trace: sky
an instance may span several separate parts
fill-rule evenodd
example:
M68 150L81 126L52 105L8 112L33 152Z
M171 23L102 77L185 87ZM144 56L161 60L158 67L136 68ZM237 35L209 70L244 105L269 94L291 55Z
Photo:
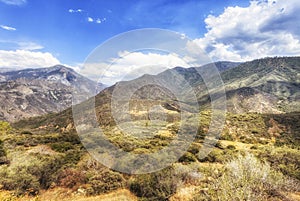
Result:
M133 0L129 1L115 0L15 0L0 0L0 68L33 68L46 67L61 64L71 67L80 73L95 80L99 77L94 75L102 74L109 85L121 79L121 75L127 74L131 66L138 69L158 63L162 68L155 68L152 73L157 73L163 70L163 66L168 67L174 67L183 64L173 53L162 54L158 52L131 52L122 58L121 65L116 64L112 70L118 73L112 76L112 71L105 73L102 67L91 69L85 65L88 57L97 47L119 34L137 29L152 28L166 29L177 32L187 37L198 46L214 61L246 61L269 56L300 56L300 14L300 0L228 0L224 1L216 0L188 0L184 1L174 0ZM125 55L123 50L119 55Z

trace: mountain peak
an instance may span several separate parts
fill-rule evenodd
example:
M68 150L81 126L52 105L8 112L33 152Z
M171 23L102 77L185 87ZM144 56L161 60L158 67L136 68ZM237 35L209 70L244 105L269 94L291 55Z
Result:
M55 71L59 70L60 71L66 71L75 72L72 68L64 66L64 65L59 64L51 67L45 68L43 69L47 69Z
M0 119L3 120L13 121L32 116L44 114L51 112L57 112L71 106L72 102L72 94L75 91L80 93L87 98L101 90L104 86L89 79L79 74L72 69L62 65L57 65L47 68L25 69L6 72L0 72L0 100L4 106L0 110Z

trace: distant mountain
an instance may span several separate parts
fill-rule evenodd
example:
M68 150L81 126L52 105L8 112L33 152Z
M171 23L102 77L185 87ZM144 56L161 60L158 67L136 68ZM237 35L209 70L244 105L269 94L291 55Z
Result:
M259 59L243 63L221 62L214 63L219 71L225 86L227 101L227 108L229 112L238 113L250 112L269 113L278 113L299 111L300 105L300 57L276 57L272 58L267 58ZM175 67L177 68L167 70L155 76L144 76L132 81L133 82L140 81L138 82L144 83L152 79L164 80L173 83L170 85L182 86L186 81L190 86L192 91L188 92L187 95L195 93L199 104L203 108L208 108L210 105L210 95L207 90L206 84L201 75L205 74L209 75L208 69L211 64L209 64L204 66L195 68L187 68ZM183 78L179 80L174 80L174 75L178 75ZM169 94L166 90L164 94ZM172 97L170 93L168 97ZM143 95L139 96L143 98Z
M276 57L272 58L258 59L250 62L246 62L233 69L231 69L222 73L222 77L226 85L228 104L229 110L240 113L243 112L277 113L286 112L300 111L300 57Z
M0 110L0 120L15 121L23 118L41 115L51 112L58 112L71 106L72 102L72 92L79 92L83 94L95 94L105 85L98 84L75 72L74 70L61 65L58 65L48 68L28 69L0 72L0 99L1 103Z
M16 71L20 69L16 68L9 68L1 67L0 69L0 73L10 72L11 71Z
M219 62L211 63L198 67L185 68L181 67L176 67L172 69L169 69L159 74L158 76L164 77L166 78L175 73L176 75L183 76L183 79L188 82L191 86L195 86L199 85L199 83L203 82L203 80L201 76L201 74L203 70L201 69L209 69L210 67L214 67L221 73L225 71L236 67L243 63L239 62L221 61L220 61Z
M243 63L236 64L220 72L225 85L227 100L227 111L233 113L245 113L250 112L276 114L300 111L300 57L277 57L273 58L265 58ZM183 94L191 94L184 88L179 88L188 84L195 95L201 110L209 109L210 105L210 96L207 91L206 86L197 70L202 70L201 67L197 68L185 68L177 67L165 71L157 75L144 75L136 79L129 81L120 82L101 91L95 98L96 114L101 125L107 126L115 124L111 111L111 99L115 91L119 90L119 96L117 100L120 104L114 109L118 112L124 110L124 105L126 94L135 89L135 93L131 96L129 111L126 111L130 114L131 120L148 119L147 112L156 105L160 105L168 115L167 116L168 122L176 121L181 110L189 112L194 112L194 102L179 102L183 108L179 108L179 103L174 95L174 91ZM62 128L72 124L72 109L70 108L55 115L45 116L40 119L32 119L28 122L24 121L18 125L22 126L33 123L31 127L49 125L58 125ZM159 84L162 84L167 87L160 87ZM181 76L173 76L178 73ZM148 85L142 86L145 82ZM122 122L122 116L119 117Z

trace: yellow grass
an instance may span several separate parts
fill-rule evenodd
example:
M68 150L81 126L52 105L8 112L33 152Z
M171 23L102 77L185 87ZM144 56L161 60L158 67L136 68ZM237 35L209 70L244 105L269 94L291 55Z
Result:
M238 150L249 150L254 144L245 143L234 141L220 140L220 143L226 146L231 145L235 146Z
M3 201L138 201L137 197L133 195L130 191L125 189L121 189L105 194L97 196L92 196L88 197L86 196L73 193L70 190L61 188L55 188L57 189L52 189L41 193L39 196L33 197L25 196L17 198L7 191L0 191L0 200Z
M289 196L290 199L296 201L300 201L300 192L296 193L290 193Z
M170 201L188 201L192 200L192 199L194 196L196 192L195 189L196 191L196 186L190 185L192 186L186 186L177 190L177 191L171 198L170 196Z

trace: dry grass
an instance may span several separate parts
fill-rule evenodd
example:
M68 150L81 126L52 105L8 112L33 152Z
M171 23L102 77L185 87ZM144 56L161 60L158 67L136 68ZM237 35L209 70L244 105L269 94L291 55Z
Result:
M289 198L294 201L300 201L300 192L296 193L291 193L289 194Z
M195 188L196 190L197 186L191 185L190 186L182 187L184 188L179 188L175 194L171 197L170 198L169 200L172 201L188 201L192 200L195 193L196 193Z
M52 150L51 147L50 147L46 145L39 145L37 146L36 146L32 148L27 151L29 154L32 153L36 153L44 155L54 155L58 154L58 153Z
M123 189L117 190L110 193L105 194L97 196L93 196L89 197L83 195L77 194L72 193L70 190L61 188L55 188L57 189L52 189L41 193L39 196L35 197L31 197L27 196L17 197L13 196L10 192L6 191L0 191L0 200L3 201L138 201L137 197L133 195L129 190Z
M220 140L220 143L226 147L227 146L232 145L236 147L238 151L239 150L249 150L254 144L247 143L237 142L239 141L234 141Z

